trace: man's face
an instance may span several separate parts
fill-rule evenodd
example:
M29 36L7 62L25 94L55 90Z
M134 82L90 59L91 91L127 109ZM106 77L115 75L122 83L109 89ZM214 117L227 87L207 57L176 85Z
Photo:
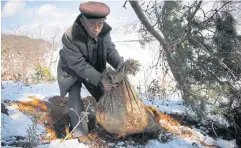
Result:
M86 22L87 30L90 36L93 37L93 38L98 36L101 31L101 30L103 27L104 22L103 21L99 21L91 20L86 19Z

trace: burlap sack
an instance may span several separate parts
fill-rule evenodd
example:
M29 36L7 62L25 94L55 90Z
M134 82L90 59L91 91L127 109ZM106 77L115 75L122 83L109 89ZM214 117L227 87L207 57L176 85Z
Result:
M111 82L114 87L111 91L106 93L100 100L97 105L96 114L96 118L99 123L110 133L118 134L119 136L123 136L131 134L146 132L150 131L157 130L157 125L152 117L147 111L146 113L145 105L139 97L135 90L131 84L126 74L121 70L117 72L107 72L107 77L111 78ZM126 64L121 68L126 70Z

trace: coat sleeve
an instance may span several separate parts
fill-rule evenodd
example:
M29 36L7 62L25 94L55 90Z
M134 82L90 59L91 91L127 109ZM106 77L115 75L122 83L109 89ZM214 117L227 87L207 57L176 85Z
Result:
M85 58L79 49L79 47L75 45L75 43L69 39L69 38L65 33L62 38L63 46L64 48L63 53L66 58L65 60L66 60L68 67L74 71L79 77L83 79L87 82L95 86L99 85L99 84L101 81L102 77L101 73L97 71L94 67L87 62L86 62Z
M121 65L124 61L122 57L121 57L115 47L115 45L112 41L110 35L110 33L108 33L104 38L104 43L107 49L107 61L113 68L117 69L120 63Z

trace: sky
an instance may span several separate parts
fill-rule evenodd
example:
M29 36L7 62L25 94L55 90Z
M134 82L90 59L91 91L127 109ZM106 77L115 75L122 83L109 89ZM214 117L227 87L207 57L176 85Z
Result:
M53 0L49 1L43 0L29 0L25 1L21 0L6 0L1 2L1 33L9 33L16 34L27 35L34 38L44 38L47 40L51 39L57 32L59 37L66 29L72 25L76 17L80 14L79 9L79 4L86 1L80 1L74 0L70 1L64 0ZM101 0L96 0L106 3L110 8L111 12L107 19L107 23L114 29L137 21L139 20L128 2L126 6L128 9L122 8L126 0L117 0L113 1ZM204 3L203 8L212 8L213 5L208 1ZM190 1L184 1L188 3Z
M9 0L7 1L1 1L1 29L2 33L13 32L11 33L26 34L32 34L32 36L40 36L43 34L53 34L57 29L61 32L71 26L76 17L80 14L79 9L79 4L85 1L39 1L31 0L27 1L15 0ZM138 19L134 12L129 3L126 4L127 9L122 7L125 2L124 0L120 1L105 1L101 1L105 3L110 7L111 12L107 18L106 22L114 29L124 25L132 23L138 21Z

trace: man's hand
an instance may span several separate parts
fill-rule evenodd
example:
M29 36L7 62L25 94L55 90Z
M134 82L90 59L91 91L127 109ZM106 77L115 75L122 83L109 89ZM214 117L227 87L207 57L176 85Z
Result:
M111 83L109 82L104 78L102 80L102 85L103 83L104 90L108 92L109 91L111 91L112 87Z

